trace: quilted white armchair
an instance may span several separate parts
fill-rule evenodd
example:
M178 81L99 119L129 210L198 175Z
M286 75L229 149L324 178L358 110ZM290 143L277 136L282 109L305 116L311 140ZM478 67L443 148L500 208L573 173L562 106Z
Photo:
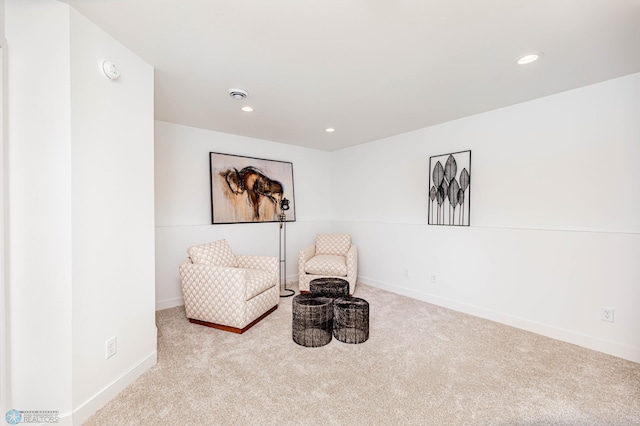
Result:
M301 292L309 292L310 281L317 278L334 277L341 278L349 282L349 294L352 295L355 289L357 277L357 247L351 243L351 238L349 234L317 234L315 245L305 248L299 252L299 288Z
M225 239L206 244L189 247L187 251L189 256L179 269L187 319L191 322L237 333L243 333L277 308L279 301L278 276L279 264L278 257L234 255Z

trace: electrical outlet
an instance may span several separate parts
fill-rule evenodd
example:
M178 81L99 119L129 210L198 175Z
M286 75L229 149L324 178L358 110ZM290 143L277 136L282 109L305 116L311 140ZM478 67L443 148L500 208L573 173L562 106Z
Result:
M115 336L106 340L105 345L105 358L108 359L117 354L117 339Z
M431 283L436 284L438 283L438 274L434 273L432 273L430 277Z
M403 274L405 278L408 278L409 276L409 272L407 268L404 268L403 270Z
M605 307L604 305L601 309L601 320L603 321L614 322L614 309L610 307Z

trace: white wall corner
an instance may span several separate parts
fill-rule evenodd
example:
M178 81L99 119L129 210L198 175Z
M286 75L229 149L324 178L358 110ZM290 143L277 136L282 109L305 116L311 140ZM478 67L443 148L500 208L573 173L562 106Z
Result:
M92 415L105 406L128 386L132 384L143 374L153 367L157 362L157 351L154 351L123 374L87 400L78 407L74 409L73 416L73 424L81 424L88 420Z
M182 297L177 297L179 298L175 298L160 300L156 301L156 311L158 311L184 305L184 298Z

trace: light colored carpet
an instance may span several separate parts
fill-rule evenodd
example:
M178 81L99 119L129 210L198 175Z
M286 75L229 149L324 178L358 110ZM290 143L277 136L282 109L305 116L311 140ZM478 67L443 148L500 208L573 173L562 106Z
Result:
M370 339L361 345L345 344L334 339L322 348L305 348L291 340L291 298L281 298L279 309L244 334L239 335L192 324L186 320L183 306L158 312L158 363L89 420L85 425L323 425L327 424L352 425L640 425L640 364L631 362L360 284L355 295L370 301Z

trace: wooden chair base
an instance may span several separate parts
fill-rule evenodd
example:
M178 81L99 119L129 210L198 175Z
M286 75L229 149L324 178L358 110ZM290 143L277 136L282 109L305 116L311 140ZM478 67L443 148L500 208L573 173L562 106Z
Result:
M253 321L243 328L230 327L225 325L208 322L189 318L189 322L196 324L218 329L225 331L241 334L245 332L278 308L278 305L276 305L270 309L262 315Z

